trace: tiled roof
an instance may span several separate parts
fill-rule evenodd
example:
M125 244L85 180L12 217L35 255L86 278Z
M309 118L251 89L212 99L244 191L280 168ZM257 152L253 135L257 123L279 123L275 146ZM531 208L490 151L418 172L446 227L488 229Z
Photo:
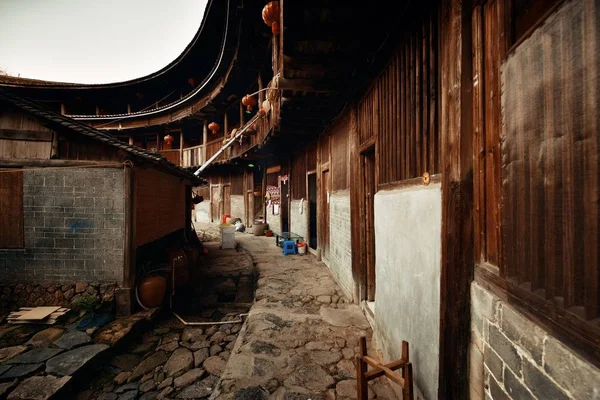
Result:
M45 108L41 105L29 99L15 95L1 88L0 89L0 100L6 101L42 119L74 132L102 142L107 145L119 148L132 156L132 158L149 162L161 167L166 172L189 179L195 184L199 184L203 183L203 179L199 178L188 171L175 165L159 154L150 152L140 148L123 142L111 135L59 114Z

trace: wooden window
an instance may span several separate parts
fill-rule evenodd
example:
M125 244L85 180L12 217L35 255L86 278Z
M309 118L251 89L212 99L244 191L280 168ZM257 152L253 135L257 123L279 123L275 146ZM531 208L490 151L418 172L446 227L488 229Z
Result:
M23 192L23 171L0 170L0 248L24 248L24 215Z
M476 7L473 12L474 84L475 215L477 279L567 342L596 364L600 364L600 295L599 234L600 224L599 123L597 102L600 97L599 52L595 44L599 42L598 10L594 0L568 2L556 10L547 24L541 25L509 52L510 41L503 43L505 29L512 29L507 23L520 10L506 11L506 1L490 0Z
M439 147L440 139L438 125L439 98L438 91L439 67L438 36L438 13L436 7L426 7L416 4L411 11L406 13L412 17L403 28L406 33L402 39L398 48L380 75L358 104L358 136L360 145L367 145L371 138L377 137L377 157L379 184L391 183L421 176L426 171L432 174L441 172L441 164Z
M350 129L350 114L348 113L338 121L332 129L331 136L331 160L332 182L332 190L334 191L348 189L349 187L349 146L348 148Z
M512 7L513 13L512 20L514 25L512 28L512 32L513 42L517 42L538 25L542 21L549 11L552 11L557 4L562 2L565 0L514 0Z
M304 151L299 152L295 153L291 160L291 176L290 178L292 194L291 192L292 199L298 200L306 197L306 155Z

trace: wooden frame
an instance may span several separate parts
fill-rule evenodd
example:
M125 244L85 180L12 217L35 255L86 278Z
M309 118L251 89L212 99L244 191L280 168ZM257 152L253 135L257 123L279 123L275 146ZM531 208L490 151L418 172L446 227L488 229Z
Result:
M383 364L372 358L367 355L367 351L366 338L362 335L359 340L359 354L356 358L357 384L357 400L368 400L368 382L374 379L384 376L401 387L403 400L413 400L414 396L412 365L409 358L409 344L405 341L402 342L402 355L400 359L387 364ZM401 369L401 375L394 373L394 371ZM369 366L373 368L371 371L367 371Z

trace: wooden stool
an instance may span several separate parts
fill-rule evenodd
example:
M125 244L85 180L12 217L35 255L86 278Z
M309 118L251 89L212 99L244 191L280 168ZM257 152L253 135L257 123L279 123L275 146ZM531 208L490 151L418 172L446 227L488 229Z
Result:
M409 360L409 347L406 341L402 341L402 358L387 364L382 364L367 355L366 337L362 336L359 343L360 347L360 354L356 358L357 382L357 400L368 400L368 381L384 376L402 387L403 400L413 400L413 384L412 365ZM396 369L402 369L401 375L394 373ZM368 372L368 366L373 368Z

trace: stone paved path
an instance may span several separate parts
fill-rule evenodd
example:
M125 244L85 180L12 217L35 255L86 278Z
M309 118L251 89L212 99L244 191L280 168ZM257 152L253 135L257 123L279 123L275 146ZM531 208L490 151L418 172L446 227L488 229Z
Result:
M354 358L360 336L365 335L370 343L371 329L359 306L348 303L326 266L310 254L283 256L279 247L275 246L273 238L257 237L247 234L236 234L236 241L253 256L258 275L255 302L251 309L221 377L219 388L211 397L218 399L281 399L288 400L347 399L356 398L356 388ZM370 398L397 398L385 382L377 382L371 386Z

